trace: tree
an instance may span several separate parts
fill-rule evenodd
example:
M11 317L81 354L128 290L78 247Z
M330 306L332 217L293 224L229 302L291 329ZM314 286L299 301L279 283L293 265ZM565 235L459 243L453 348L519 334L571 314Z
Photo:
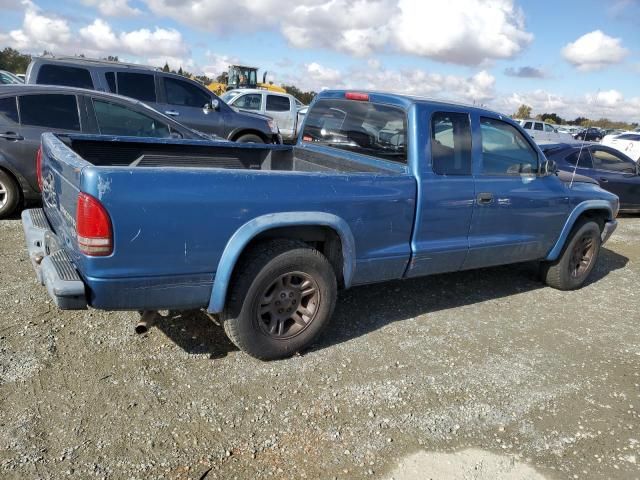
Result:
M565 123L565 120L560 117L555 113L544 113L540 116L542 121L546 121L547 123L556 124L561 124Z
M26 54L22 54L16 50L8 47L1 51L0 52L0 69L15 73L24 74L31 60L31 56Z
M182 67L180 65L180 67L177 73L180 75L184 75Z
M110 55L104 58L102 59L112 62L119 62L119 57L117 56L112 56Z
M310 104L313 99L316 95L316 92L311 91L309 92L303 92L298 88L292 85L283 85L283 87L288 94L292 95L300 100L303 104L307 105Z
M520 119L527 119L531 117L532 107L528 106L529 105L522 104L518 109L512 116L513 118Z
M222 72L221 74L216 77L215 81L219 83L226 84L227 84L228 80L228 72Z
M163 72L167 72L167 73L171 71L169 66L167 61L166 63L165 61L165 64L162 69Z

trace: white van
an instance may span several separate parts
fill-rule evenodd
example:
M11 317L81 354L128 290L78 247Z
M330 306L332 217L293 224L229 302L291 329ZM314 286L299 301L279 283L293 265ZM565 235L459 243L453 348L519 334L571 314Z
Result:
M575 143L575 140L571 134L567 133L559 132L557 128L552 125L542 121L527 119L529 120L517 120L520 124L537 144L554 143Z

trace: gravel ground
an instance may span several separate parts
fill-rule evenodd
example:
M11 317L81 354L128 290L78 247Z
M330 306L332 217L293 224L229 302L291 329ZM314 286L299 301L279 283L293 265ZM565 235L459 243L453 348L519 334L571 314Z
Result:
M589 285L577 292L558 292L538 283L531 265L517 265L358 288L341 294L332 324L311 351L284 361L262 363L234 349L221 330L200 312L171 313L145 336L134 335L135 313L94 311L62 312L53 307L35 278L26 254L19 220L0 221L0 477L4 479L44 478L200 479L307 478L471 478L475 479L640 478L640 290L640 218L621 218L619 228L604 250Z

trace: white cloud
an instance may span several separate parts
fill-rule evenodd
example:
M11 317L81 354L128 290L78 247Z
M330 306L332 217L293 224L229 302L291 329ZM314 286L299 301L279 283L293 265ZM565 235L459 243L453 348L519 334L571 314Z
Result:
M621 63L628 53L628 50L622 46L622 42L620 38L614 38L605 34L600 30L596 30L582 36L575 41L568 44L562 49L562 54L565 59L582 71L591 71L601 69L609 65Z
M90 57L98 57L108 55L128 55L136 57L156 57L160 56L177 57L190 57L190 50L178 30L156 27L152 30L146 28L130 31L114 32L110 24L99 18L75 31L70 26L67 20L43 13L31 0L24 0L25 13L22 28L5 33L0 33L0 42L22 51L36 53L46 50L56 54L69 54L73 55L84 54Z
M632 122L640 122L640 96L626 99L621 92L612 89L573 97L558 95L542 90L538 90L530 92L518 93L498 97L490 103L490 107L507 114L512 114L522 103L531 106L534 115L545 113L556 113L562 117L570 120L579 117L585 117L593 119L608 118L612 120L618 120Z
M132 7L128 4L128 0L81 0L86 5L97 7L99 12L104 16L123 17L137 15L142 13L139 9Z
M159 15L171 17L190 27L196 26L209 32L252 31L259 29L278 29L291 46L302 48L326 48L357 56L366 56L375 52L388 51L425 57L447 62L468 65L480 65L495 59L512 58L532 41L533 35L525 30L523 13L514 4L514 0L451 0L446 3L422 2L414 0L299 0L295 1L271 0L237 0L230 9L226 0L146 0L150 10Z
M386 69L379 62L367 63L368 68L353 67L342 71L322 65L316 62L312 62L303 66L302 73L283 78L283 83L293 84L304 90L318 91L328 88L338 88L387 91L451 99L460 101L482 103L494 98L495 77L483 70L470 77L464 77L432 73L419 69L402 70Z

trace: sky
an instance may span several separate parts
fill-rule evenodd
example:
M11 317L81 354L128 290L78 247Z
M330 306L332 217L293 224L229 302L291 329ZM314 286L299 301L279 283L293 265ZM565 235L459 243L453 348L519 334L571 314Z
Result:
M502 0L294 0L0 0L0 48L9 46L26 53L40 54L44 49L57 55L118 56L121 60L182 69L214 77L223 72L231 62L258 66L275 84L292 84L302 89L318 91L327 87L391 91L483 105L510 115L523 103L532 106L534 115L553 112L570 119L581 116L640 122L640 0L546 0L528 1Z

